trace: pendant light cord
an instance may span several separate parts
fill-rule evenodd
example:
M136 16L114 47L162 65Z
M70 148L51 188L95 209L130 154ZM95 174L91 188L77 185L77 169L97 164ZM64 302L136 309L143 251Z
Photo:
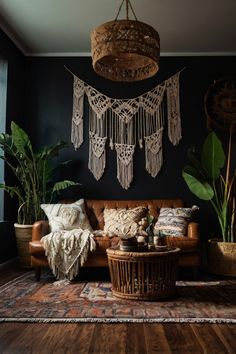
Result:
M129 13L128 15L129 9L129 4L128 0L126 0L126 18L128 21L129 17Z
M126 0L128 3L130 7L134 17L137 22L137 18L136 15L134 11L131 3L130 0Z
M136 21L137 21L137 17L135 13L131 4L130 0L122 0L122 1L119 7L117 14L115 18L115 22L117 20L120 13L122 7L124 3L125 1L126 3L126 19L129 20L129 6L131 10Z

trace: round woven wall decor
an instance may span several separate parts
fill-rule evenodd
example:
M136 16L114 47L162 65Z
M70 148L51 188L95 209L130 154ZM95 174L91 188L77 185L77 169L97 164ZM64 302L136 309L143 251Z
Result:
M210 128L212 124L221 129L228 130L236 127L236 76L231 76L222 78L214 82L209 88L205 96L205 110L207 117L208 121L208 125Z
M144 23L137 20L127 20L116 20L105 23L93 30L91 36L92 58L92 62L95 72L101 76L114 81L124 81L128 82L137 81L149 78L156 74L159 69L160 43L160 39L158 34L154 28Z

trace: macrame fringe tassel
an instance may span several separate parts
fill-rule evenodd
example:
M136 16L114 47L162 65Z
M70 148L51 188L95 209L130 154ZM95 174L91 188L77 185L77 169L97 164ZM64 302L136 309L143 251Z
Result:
M73 117L72 123L71 136L71 141L75 149L77 149L80 147L83 142L83 120L81 119L76 121Z
M133 179L133 154L135 149L135 145L121 144L115 144L115 146L117 154L117 176L118 180L123 188L128 189Z
M154 154L151 150L147 149L145 149L146 167L147 172L154 178L156 177L159 172L161 168L163 163L163 159L162 150L160 150L158 154Z
M148 173L154 178L156 177L160 170L162 166L163 162L162 143L163 127L161 127L158 131L151 135L146 137L144 137L145 141L145 166Z
M118 157L117 162L117 177L119 182L123 188L127 190L130 186L131 183L133 179L133 161L132 161L127 165L121 160Z
M89 170L93 173L94 176L97 181L101 178L103 174L105 169L106 161L105 150L99 158L97 158L92 149L90 145L89 154L89 159L88 166Z
M97 134L90 132L89 135L90 135L89 144L89 156L88 167L89 169L93 174L96 180L99 180L102 176L104 172L106 164L106 156L105 151L106 137L104 138L98 137Z
M170 141L173 145L177 145L181 139L182 138L181 121L180 111L179 92L179 74L181 73L178 73L172 77L168 80L166 85L167 87L167 103L168 125L168 136Z
M71 141L73 144L75 149L78 149L83 142L83 118L84 96L84 83L75 76L74 75L73 96L73 107L72 122L71 137Z

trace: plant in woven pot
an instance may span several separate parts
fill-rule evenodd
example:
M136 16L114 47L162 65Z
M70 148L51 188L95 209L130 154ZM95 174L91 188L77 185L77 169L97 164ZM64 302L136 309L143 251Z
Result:
M188 157L191 164L184 167L182 175L192 193L201 199L210 202L217 216L221 232L221 238L209 240L208 257L208 269L211 273L226 275L236 275L236 264L235 260L236 256L235 214L235 186L236 174L235 167L232 160L232 130L229 137L228 152L227 157L224 151L221 141L214 132L209 133L203 145L200 158L194 148L188 149Z
M44 214L40 206L41 203L51 202L55 194L62 190L74 185L78 185L78 183L68 180L52 183L53 176L56 168L51 167L51 159L58 155L59 151L68 145L63 142L59 142L50 146L46 146L39 151L34 151L30 140L26 132L15 123L11 122L11 134L4 133L0 134L0 147L4 153L1 157L5 162L7 167L12 171L17 180L17 184L12 186L0 184L0 188L3 188L12 197L16 197L18 202L18 210L17 221L15 228L20 262L23 267L30 267L30 257L28 251L28 243L31 239L32 228L32 224L36 221L44 218ZM68 161L61 164L66 165Z

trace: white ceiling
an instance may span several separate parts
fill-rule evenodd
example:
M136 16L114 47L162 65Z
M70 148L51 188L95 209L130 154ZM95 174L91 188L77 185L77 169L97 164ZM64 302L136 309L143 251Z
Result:
M122 0L0 0L0 19L2 28L26 55L90 55L90 33L93 28L103 23L114 19ZM161 43L161 55L236 55L236 0L130 0L138 19L152 26L159 32ZM119 18L125 18L125 6Z

